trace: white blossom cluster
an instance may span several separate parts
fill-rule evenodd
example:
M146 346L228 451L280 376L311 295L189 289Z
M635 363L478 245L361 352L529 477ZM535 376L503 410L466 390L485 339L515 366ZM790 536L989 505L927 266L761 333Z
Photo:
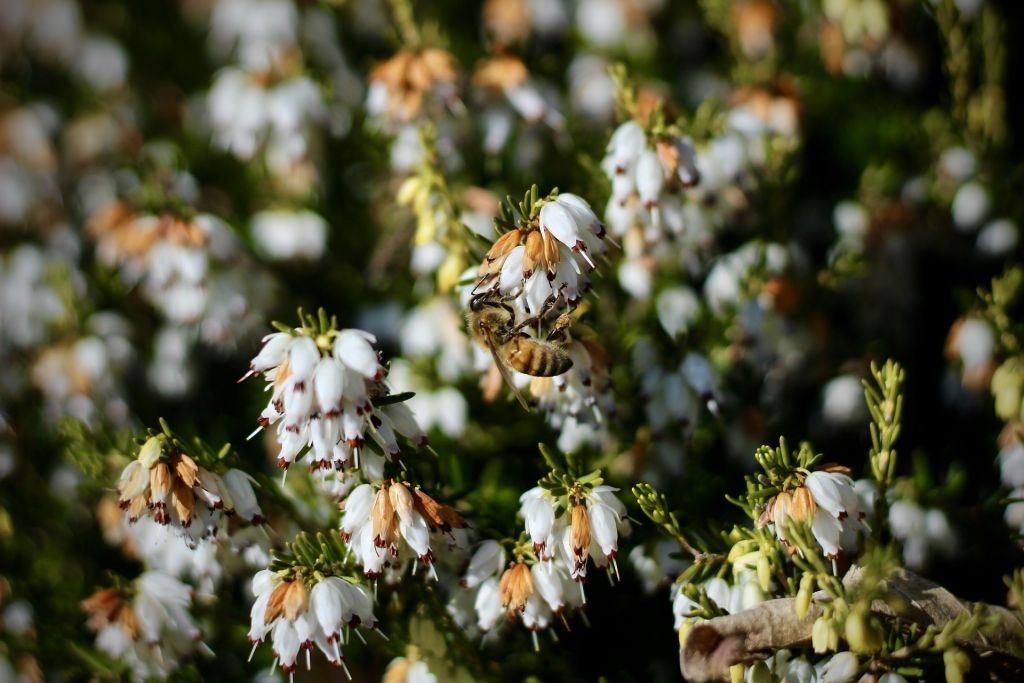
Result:
M389 391L384 383L386 371L373 347L376 338L362 330L342 329L332 339L325 335L314 338L300 327L293 333L279 332L265 336L263 348L251 361L249 374L264 374L272 396L258 420L262 428L277 424L276 433L280 448L277 458L278 466L284 469L310 452L310 469L339 469L353 465L368 468L368 480L382 478L383 458L364 446L368 436L388 458L397 459L401 452L398 440L400 435L421 446L427 440L409 408L399 401L375 409L371 399L385 397Z
M477 283L472 292L477 293L493 289L525 316L541 311L548 299L563 300L570 306L576 306L589 287L588 272L595 268L595 258L607 252L604 226L584 199L572 193L561 193L552 200L543 202L537 220L538 229L525 232L517 228L505 233L495 241L480 269Z
M130 667L134 680L141 681L154 677L166 678L178 668L181 662L199 650L210 651L202 642L202 635L195 620L189 612L192 605L192 592L189 586L163 573L148 570L133 582L130 591L133 595L123 595L116 589L105 589L94 594L83 602L83 608L90 614L89 627L96 632L96 648L110 657L120 660Z
M530 74L526 66L517 57L502 56L484 60L478 65L473 77L476 98L482 107L480 112L484 152L493 155L501 153L513 137L516 141L516 156L520 166L527 168L533 167L540 160L545 142L542 129L558 133L564 129L565 120L557 92L553 86Z
M570 576L577 581L586 578L588 559L598 568L607 568L616 563L619 535L628 535L632 529L624 506L613 493L618 489L605 485L582 489L581 498L566 509L564 501L555 498L548 490L538 486L527 491L520 498L520 513L524 520L525 529L530 538L539 557L548 561L558 555L570 570Z
M844 472L824 469L810 472L798 487L791 491L784 490L772 498L758 521L759 526L769 526L780 541L787 542L784 526L791 523L809 523L813 536L825 556L835 561L841 550L849 551L856 548L856 532L869 530L862 520L866 517L866 507L855 489L853 480Z
M120 507L126 510L129 522L134 523L144 516L150 517L160 525L167 525L191 547L195 547L199 539L213 537L225 524L225 516L237 516L246 523L261 525L265 520L253 489L254 479L243 471L232 468L220 475L205 468L188 455L166 446L163 437L155 436L149 438L140 450L139 455L124 468L117 487Z
M437 578L433 566L436 549L462 545L461 534L466 524L454 510L435 501L422 490L400 482L387 482L379 487L369 484L358 485L346 498L340 526L342 534L357 563L368 577L377 578L388 568L398 573L411 563L414 570L419 565L429 568L433 577ZM442 535L447 535L451 544L442 539Z
M507 553L498 542L489 540L483 542L473 554L461 583L462 587L472 599L471 607L473 618L461 620L483 633L495 631L503 624L502 616L509 620L518 618L529 631L544 630L569 610L581 608L584 604L583 593L572 576L570 568L560 556L530 564L519 562L506 566Z
M252 579L252 590L255 600L251 609L251 624L248 637L255 650L269 635L276 661L284 672L291 673L295 671L299 653L306 652L306 669L311 667L311 651L315 645L331 665L346 668L341 646L346 641L348 629L359 627L374 629L377 621L373 611L373 599L364 587L335 576L317 578L310 589L301 575L288 579L269 570L261 570Z

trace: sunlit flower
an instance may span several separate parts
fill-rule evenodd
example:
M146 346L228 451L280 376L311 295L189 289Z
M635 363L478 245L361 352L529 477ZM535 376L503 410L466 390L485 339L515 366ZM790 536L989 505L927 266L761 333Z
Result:
M284 469L305 455L310 446L312 455L311 469L339 469L356 460L368 436L388 457L397 458L401 451L397 437L402 436L421 446L425 444L426 438L408 407L401 403L393 403L375 409L371 399L388 395L389 390L384 381L386 371L373 347L376 338L361 330L347 329L314 338L300 328L293 334L280 332L265 336L263 349L252 359L248 375L264 374L272 397L258 420L262 428L277 424L277 439L280 446L277 465Z
M375 628L376 624L371 596L364 587L339 577L318 578L308 583L299 573L289 579L268 570L262 570L253 577L252 590L256 599L252 607L249 639L256 648L269 634L276 659L284 672L294 672L299 653L305 650L307 670L310 666L310 653L315 644L331 664L346 669L341 648L342 629L348 627Z

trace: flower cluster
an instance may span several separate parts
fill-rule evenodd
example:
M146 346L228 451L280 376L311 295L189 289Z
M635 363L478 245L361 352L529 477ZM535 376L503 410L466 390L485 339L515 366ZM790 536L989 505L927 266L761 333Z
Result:
M577 485L565 496L555 496L549 489L539 486L524 493L520 499L520 513L534 549L542 559L551 559L558 553L569 568L572 579L580 581L586 578L588 559L598 568L617 567L618 536L630 533L630 524L623 505L614 494L617 489L606 485L582 486Z
M285 469L308 452L312 454L310 469L341 469L351 464L367 466L368 449L364 447L368 435L384 455L394 459L400 456L399 435L420 446L426 445L426 438L408 407L398 401L377 407L373 403L388 396L389 390L385 382L386 371L373 347L376 337L360 330L348 329L338 330L323 323L317 331L311 325L268 335L261 350L252 360L247 375L264 374L272 397L258 420L261 428L277 423L278 466ZM370 454L373 471L380 471L383 463Z
M606 213L609 229L617 236L624 236L635 223L641 225L648 241L655 243L663 233L681 233L687 228L680 196L682 189L695 186L701 178L697 165L695 146L690 138L667 135L656 137L649 143L647 134L638 122L630 120L620 125L611 137L601 167L612 182L612 191Z
M862 521L866 514L855 490L847 468L835 465L826 465L802 477L798 476L796 485L784 489L770 499L758 519L759 528L770 524L777 537L786 544L786 524L809 524L813 535L826 557L834 560L838 558L840 551L850 544L849 535L867 528Z
M160 525L169 525L193 547L201 537L214 533L222 521L222 515L237 515L250 524L263 524L262 512L254 494L252 477L237 469L229 469L222 476L207 470L179 448L177 440L168 440L164 434L149 438L141 448L138 457L125 467L118 482L119 504L126 513L130 522L134 522L144 515L149 516Z
M366 109L371 116L381 117L388 127L399 127L419 118L421 114L434 112L457 105L457 92L456 88L457 64L451 54L438 48L427 48L417 51L405 50L378 64L369 76Z
M476 67L472 80L485 107L482 115L484 151L489 154L498 154L504 149L513 132L517 115L529 126L522 134L532 130L541 123L553 132L564 129L565 119L560 110L554 89L539 82L530 76L528 69L521 60L514 56L504 55L482 60ZM524 146L520 144L519 149L524 150Z
M97 633L96 648L116 659L122 660L130 666L135 680L141 681L154 677L165 678L178 668L180 661L206 646L202 643L200 630L189 611L192 601L191 588L166 574L151 571L143 574L128 587L101 589L82 601L81 607L89 616L88 627Z
M252 589L255 599L251 609L251 624L248 637L254 649L269 636L272 642L275 657L283 672L294 673L299 652L305 651L307 670L310 666L310 653L315 645L332 665L346 668L341 648L347 628L364 627L373 630L377 623L370 594L364 587L336 576L306 578L299 574L289 577L267 570L262 570L253 577Z
M465 529L469 526L453 508L439 503L423 491L404 482L386 481L379 487L369 484L358 485L346 498L340 526L342 535L366 575L375 579L386 568L401 569L411 560L417 560L426 567L432 567L434 556L431 535L439 532L451 534L455 530Z
M478 270L474 293L494 291L524 314L535 314L543 309L546 302L563 300L571 307L577 306L590 285L586 273L594 268L594 258L606 252L604 227L585 200L574 194L562 192L538 201L535 190L519 209L508 203L519 224L509 224L509 229L498 238L487 252Z

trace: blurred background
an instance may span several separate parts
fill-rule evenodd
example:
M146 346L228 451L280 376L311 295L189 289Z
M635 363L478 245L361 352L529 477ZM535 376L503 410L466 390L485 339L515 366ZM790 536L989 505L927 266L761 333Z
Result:
M159 567L197 588L194 615L212 653L184 657L169 674L179 680L268 680L269 647L248 661L249 576L294 532L336 526L335 500L299 467L281 483L272 433L246 440L266 399L257 381L238 383L274 319L296 325L296 309L325 311L376 335L395 391L416 391L411 405L438 455L420 466L420 475L468 516L480 538L518 533L519 495L548 471L535 446L545 441L605 469L635 518L629 485L647 480L663 491L690 529L710 544L744 516L722 496L739 494L755 448L785 435L862 474L871 442L860 382L872 361L899 360L908 374L896 500L906 505L891 526L907 563L966 599L1005 602L1003 576L1020 564L1019 441L1024 366L1020 333L1021 93L1006 86L1022 62L1017 43L1024 7L994 0L492 0L481 2L338 0L174 0L163 2L0 0L0 681L130 679L132 666L99 647L79 603L99 588ZM518 198L533 185L583 196L604 221L615 244L598 262L582 316L607 355L607 378L586 412L556 401L526 413L486 386L486 369L463 328L464 286L496 235L492 222L506 194ZM529 631L513 624L482 640L460 629L445 586L381 587L379 618L391 639L349 649L354 680L377 680L426 622L445 635L447 654L481 680L678 680L678 663L669 585L684 564L650 525L638 524L619 556L622 584L591 577L586 617L534 652ZM233 448L239 463L263 484L259 494L275 532L211 548L207 561L150 548L120 520L113 489L137 438L163 418L181 435ZM647 199L617 185L610 136L630 117L689 141L700 180ZM321 666L299 680L340 676ZM407 66L410 54L429 66L422 74Z

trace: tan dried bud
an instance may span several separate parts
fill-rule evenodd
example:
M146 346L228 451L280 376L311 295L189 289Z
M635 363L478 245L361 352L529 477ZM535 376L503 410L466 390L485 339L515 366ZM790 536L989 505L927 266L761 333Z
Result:
M397 514L403 519L409 519L413 511L414 505L414 499L406 484L402 483L396 483L389 487L388 492L391 504Z
M382 547L390 546L395 539L392 534L393 528L397 526L397 520L392 502L387 488L382 488L376 495L371 512L372 529L375 545Z
M389 665L382 678L380 683L406 683L410 667L414 663L410 658L400 658L395 660Z
M586 563L591 543L591 531L587 509L582 503L577 503L571 510L570 542L572 553L576 562L577 568L581 568Z
M675 175L678 170L680 158L680 151L678 147L674 142L667 140L658 140L655 144L657 154L663 167L668 170L670 175Z
M309 597L303 580L300 576L289 583L283 598L283 611L286 618L290 621L294 621L299 615L304 614L307 610L309 602Z
M488 251L485 257L487 261L495 261L506 256L517 246L518 246L522 236L522 229L516 228L505 233L499 237Z
M280 390L291 374L290 359L287 355L284 360L277 367L275 371L273 383L273 395L278 396Z
M179 453L173 462L175 474L190 488L196 485L198 480L199 468L193 459L184 453Z
M543 234L544 244L544 257L545 269L549 277L553 277L556 271L561 257L561 253L559 247L559 243L550 233L545 231Z
M800 486L793 492L790 507L788 513L791 518L798 522L804 522L812 519L816 509L816 504L810 490L805 486Z
M106 204L90 217L87 224L87 230L92 237L100 237L104 234L122 227L125 223L133 218L133 214L130 208L123 202L116 200Z
M481 61L473 76L473 81L477 86L499 90L512 89L518 87L526 81L528 76L528 70L520 59L510 56L505 56Z
M282 582L273 589L267 604L264 615L264 624L270 624L284 613L284 603L285 597L290 587L290 582Z
M140 633L140 627L137 615L131 607L127 605L122 605L121 609L118 611L116 619L128 636L133 640L138 640Z
M771 279L766 282L763 288L764 293L771 299L773 308L778 312L784 315L790 315L795 312L800 302L800 291L791 279L779 276Z
M532 275L538 264L544 267L544 237L540 230L533 230L527 234L523 257L523 276L526 280Z
M159 462L153 468L149 470L150 480L150 491L153 504L159 506L163 506L170 491L173 480L170 469L165 462Z
M775 5L767 0L751 0L734 4L732 9L733 21L737 29L740 46L746 56L755 59L761 58L769 54L774 47L774 32L778 17L778 11Z
M129 521L133 522L137 521L147 507L149 502L148 497L144 495L141 495L133 499L132 499L128 507L128 513Z
M499 591L502 607L510 611L515 610L522 612L525 608L528 599L533 591L533 583L531 571L525 563L518 562L504 572L499 583Z
M370 81L378 81L383 83L390 89L398 89L404 80L408 62L412 59L412 54L406 51L401 51L390 58L378 64L371 72L370 77Z
M526 0L486 0L482 12L482 21L485 28L500 44L512 43L527 38L530 31L530 13Z
M451 507L439 503L419 489L415 489L412 493L418 510L432 528L438 528L446 532L454 528L468 528L468 523Z
M433 81L433 77L429 67L420 54L408 60L404 76L407 86L411 91L418 92L423 92L428 90L432 87Z
M436 48L426 48L420 55L420 59L427 69L432 79L431 85L441 82L451 82L455 80L456 76L455 60L451 54L443 50Z
M79 603L82 610L89 614L88 626L92 631L97 631L105 626L113 620L122 604L122 598L119 590L115 588L106 588L97 591Z
M507 232L497 239L488 251L478 270L477 287L481 286L491 280L499 274L507 256L519 244L522 234L521 229L515 229Z
M179 479L175 481L172 492L171 499L172 506L177 516L180 523L183 527L188 528L191 524L192 512L194 508L195 498L192 489Z

